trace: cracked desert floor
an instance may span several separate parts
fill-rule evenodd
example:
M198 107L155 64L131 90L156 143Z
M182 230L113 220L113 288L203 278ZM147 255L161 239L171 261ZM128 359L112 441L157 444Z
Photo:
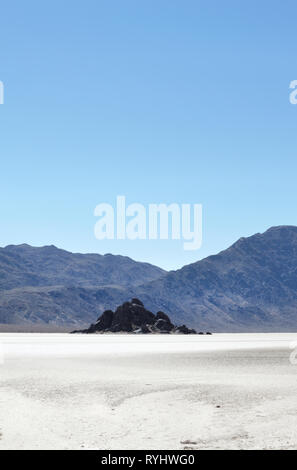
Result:
M0 337L0 449L246 449L297 449L297 366L290 358L296 358L293 349L297 334L215 334L211 336L190 336L156 335L152 336L122 335L16 334L2 333Z

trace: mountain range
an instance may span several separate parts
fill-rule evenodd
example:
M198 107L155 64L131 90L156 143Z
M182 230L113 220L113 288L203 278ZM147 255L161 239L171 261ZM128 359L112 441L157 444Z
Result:
M230 247L216 255L208 257L174 272L169 273L161 279L149 283L137 289L137 296L153 311L157 308L168 312L174 321L185 321L194 328L207 329L214 331L230 331L234 332L251 331L292 331L297 330L297 226L281 226L271 228L264 233L240 239Z
M109 254L104 255L71 253L53 246L35 247L24 245L10 245L4 248L0 248L0 323L5 324L9 323L16 324L38 323L52 325L60 325L81 326L89 324L100 311L110 304L116 305L121 294L139 285L161 277L166 273L163 269L146 263L137 262L127 257Z
M194 328L219 332L228 331L297 331L297 226L280 226L271 228L263 233L240 239L226 250L177 270L168 272L146 263L140 263L123 256L90 254L75 254L50 246L38 248L27 245L9 246L0 249L0 324L27 325L33 324L72 327L83 327L91 323L106 309L111 309L133 297L139 297L152 312L162 310L168 312L175 323L184 323Z

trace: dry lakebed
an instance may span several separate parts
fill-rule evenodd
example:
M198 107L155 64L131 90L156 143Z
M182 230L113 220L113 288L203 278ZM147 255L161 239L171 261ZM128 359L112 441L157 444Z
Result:
M297 367L294 363L294 344L297 340L296 333L264 334L215 334L211 336L187 335L92 335L0 333L0 449L209 449L297 449Z

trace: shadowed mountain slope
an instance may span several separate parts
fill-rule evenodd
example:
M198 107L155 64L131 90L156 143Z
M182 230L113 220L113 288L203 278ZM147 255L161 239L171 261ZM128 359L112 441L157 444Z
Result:
M136 289L136 293L146 304L151 309L163 309L169 313L174 321L185 322L194 327L216 331L278 331L297 330L297 227L293 226L272 227L264 233L240 239L228 249L176 271L168 273L164 278L151 282Z
M0 290L5 290L28 286L50 286L54 285L87 287L107 285L124 286L135 286L160 277L165 273L162 269L147 263L136 262L130 258L118 255L107 254L103 256L98 254L78 254L59 249L54 246L34 247L27 245L11 245L0 249Z
M42 323L56 325L87 325L108 305L115 307L119 302L124 301L129 289L138 285L160 277L165 274L164 270L152 265L135 261L127 257L108 254L103 256L98 254L78 254L59 249L54 246L35 247L24 245L11 245L0 249L0 323L24 324L29 323Z

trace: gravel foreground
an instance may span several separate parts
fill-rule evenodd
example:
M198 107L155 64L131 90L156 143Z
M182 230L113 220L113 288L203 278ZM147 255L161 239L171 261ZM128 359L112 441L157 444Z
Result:
M86 335L1 333L0 338L0 449L199 449L297 449L297 365L291 364L292 342L297 342L297 334L216 334L212 336L180 336Z

